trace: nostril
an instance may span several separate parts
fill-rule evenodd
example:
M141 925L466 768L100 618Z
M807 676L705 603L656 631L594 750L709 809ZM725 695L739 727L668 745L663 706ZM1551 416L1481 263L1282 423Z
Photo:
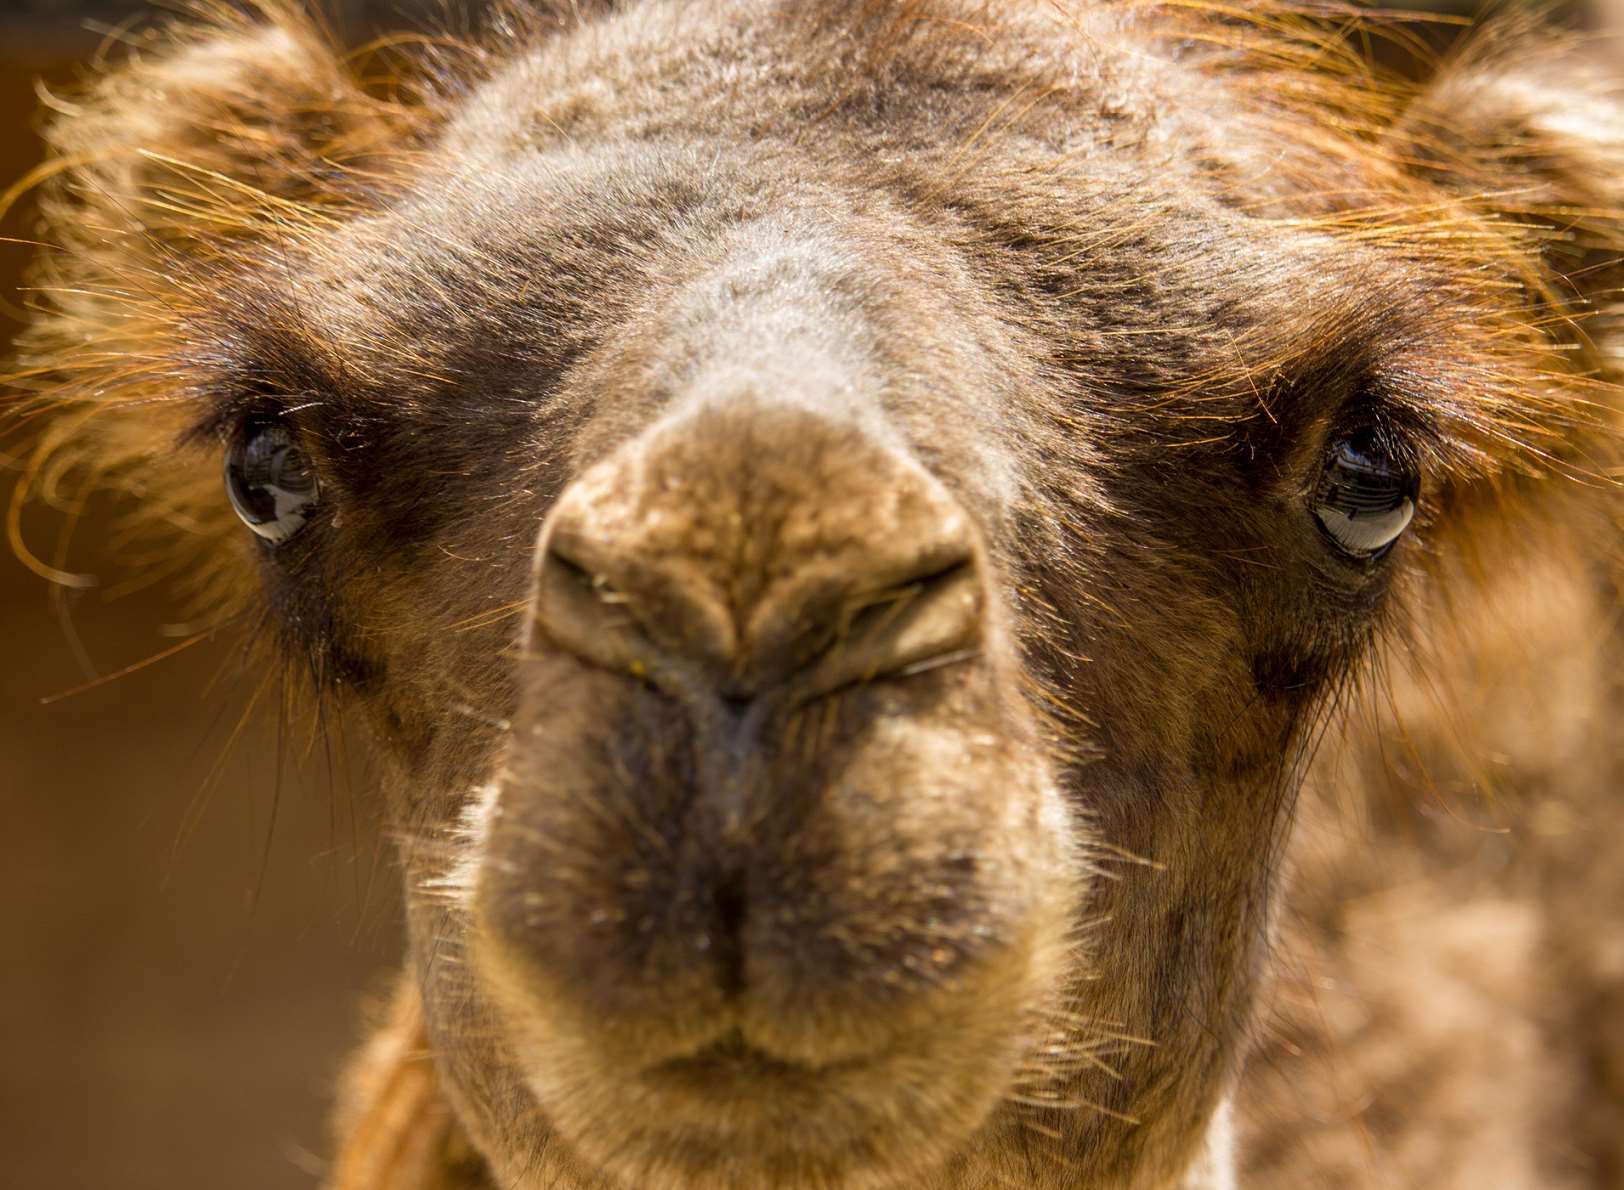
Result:
M547 577L556 586L568 588L570 595L578 599L589 597L598 610L610 612L617 608L626 608L629 603L627 597L613 586L605 576L597 574L565 553L555 550L549 552L545 562ZM629 610L619 613L630 618Z
M974 656L978 652L983 629L985 599L980 564L974 557L965 557L902 582L850 596L807 677L804 694L812 698L844 685L907 676Z
M651 649L624 596L605 580L553 543L543 551L535 576L532 597L533 631L553 644L603 668L637 677L646 674Z
M733 622L704 569L681 549L654 546L618 522L614 503L600 507L566 493L542 532L533 573L533 635L596 666L652 684L668 692L697 680L707 682L723 672L734 650ZM656 517L638 521L635 528L645 531Z
M866 629L884 630L896 626L904 616L944 594L968 576L973 564L970 559L962 559L933 572L924 574L888 587L862 593L852 601L850 632Z

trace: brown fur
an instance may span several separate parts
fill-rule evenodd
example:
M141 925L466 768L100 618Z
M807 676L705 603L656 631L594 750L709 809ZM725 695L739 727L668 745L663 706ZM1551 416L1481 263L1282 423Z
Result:
M1563 634L1514 672L1571 678L1561 715L1616 716L1617 687L1583 675L1575 638L1616 655L1618 423L1614 315L1624 114L1611 79L1573 47L1509 25L1417 92L1374 73L1329 26L1269 5L1241 17L1194 3L650 3L513 11L472 42L345 60L302 15L277 4L170 35L88 90L53 127L61 169L45 196L44 291L17 381L55 413L21 493L50 491L84 467L136 497L141 545L229 618L253 617L326 699L359 709L377 735L401 842L413 945L397 1011L356 1067L335 1186L457 1186L477 1152L493 1184L520 1187L1224 1186L1228 1100L1258 1090L1253 1167L1298 1185L1307 1148L1266 1134L1298 1101L1274 1091L1302 1044L1241 1077L1267 961L1300 786L1400 837L1417 787L1502 754L1549 765L1550 800L1507 798L1507 813L1608 817L1620 770L1610 726L1562 754L1521 748L1474 667L1508 655L1490 600L1549 616L1560 574L1593 637ZM1449 982L1415 930L1394 935L1410 961L1389 973L1344 938L1339 898L1367 877L1363 856L1312 824L1304 910L1283 932L1314 970L1368 970L1370 1023L1337 1021L1375 1095L1399 1089L1436 1121L1504 1071L1489 1057L1431 1100L1383 1049L1421 1037L1442 1062L1472 1047L1423 1006ZM1444 875L1435 895L1504 962L1478 1019L1506 1064L1525 1061L1494 990L1555 968L1595 1041L1540 1066L1575 1099L1559 1116L1594 1153L1562 1176L1616 1172L1604 1122L1618 1093L1614 959L1510 930ZM1422 473L1421 515L1391 556L1365 566L1334 557L1306 506L1328 444L1373 420ZM324 481L319 518L274 552L250 540L218 494L218 451L244 416L274 412L296 425ZM1596 835L1529 850L1514 909L1535 924L1584 906ZM1439 1137L1376 1121L1399 1166L1437 1185ZM1419 692L1435 684L1481 736L1436 729ZM1363 1168L1332 1135L1313 1171ZM1380 762L1402 734L1425 770ZM1310 1029L1281 983L1284 1028ZM1405 839L1426 872L1439 846Z

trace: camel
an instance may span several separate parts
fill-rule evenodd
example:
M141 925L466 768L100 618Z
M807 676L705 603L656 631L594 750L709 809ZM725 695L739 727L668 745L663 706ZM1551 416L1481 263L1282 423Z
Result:
M1373 66L1362 42L1405 26L1320 6L1136 0L667 0L512 4L466 35L397 40L348 53L300 6L261 0L179 20L58 106L41 218L40 294L14 382L48 422L16 500L80 471L130 497L129 555L165 567L306 687L313 716L340 709L368 724L398 845L410 940L396 997L346 1076L333 1190L828 1190L1369 1185L1373 1144L1395 1185L1604 1185L1624 1167L1615 1128L1624 1079L1617 865L1620 401L1616 381L1624 100L1607 63L1581 42L1508 19L1414 84ZM1399 1098L1396 1112L1344 1111L1311 1092L1316 1039L1345 1047L1345 1081ZM1516 876L1495 899L1479 896L1483 831L1449 833L1481 809Z

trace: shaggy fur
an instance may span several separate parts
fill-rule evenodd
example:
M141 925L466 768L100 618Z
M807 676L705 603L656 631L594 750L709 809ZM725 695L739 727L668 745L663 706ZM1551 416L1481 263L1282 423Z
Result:
M1618 959L1588 898L1618 782L1616 649L1619 400L1614 383L1624 104L1581 48L1508 24L1415 90L1370 69L1326 11L1178 3L650 1L504 9L481 35L344 58L306 16L277 2L170 30L62 107L44 213L41 302L16 379L52 417L12 510L18 550L56 582L81 581L20 539L22 501L87 474L133 494L132 563L179 575L225 619L248 619L330 699L371 722L400 835L412 943L399 1003L350 1079L338 1190L407 1186L746 1188L1228 1187L1236 1100L1258 1180L1288 1186L1396 1168L1395 1184L1485 1184L1442 1148L1479 1091L1522 1128L1565 1128L1567 1146L1505 1138L1530 1185L1616 1175ZM1420 514L1390 555L1363 563L1336 554L1308 507L1328 450L1351 432L1373 433L1421 476ZM251 539L219 493L219 456L250 419L278 418L305 445L323 487L316 518L284 546ZM1411 820L1425 793L1478 785L1498 765L1507 825L1534 822L1501 913ZM1292 1093L1312 1036L1350 1047L1359 1081L1401 1115L1356 1120L1379 1160ZM1390 840L1396 874L1425 874L1440 934L1346 898L1381 885L1369 850ZM1300 911L1278 912L1301 790L1312 795ZM1549 730L1516 721L1499 675L1549 680ZM1533 1070L1561 1094L1524 1104L1487 1089ZM1339 1014L1291 983L1297 973L1363 1006ZM1258 1013L1276 930L1289 956ZM1477 988L1470 1010L1441 1007L1459 982ZM1544 1026L1563 1039L1555 1053L1516 1032Z

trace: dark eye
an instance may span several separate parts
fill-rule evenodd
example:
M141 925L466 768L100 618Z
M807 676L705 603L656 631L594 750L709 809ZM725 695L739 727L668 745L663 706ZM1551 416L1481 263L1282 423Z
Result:
M1419 484L1414 466L1396 459L1374 434L1365 432L1342 439L1333 446L1326 461L1314 496L1313 511L1324 533L1343 553L1361 560L1377 559L1388 551L1414 517Z
M228 447L225 460L225 483L231 503L242 520L258 535L274 544L286 541L296 534L310 518L319 500L319 483L310 459L290 427L275 418L251 417L241 424Z

